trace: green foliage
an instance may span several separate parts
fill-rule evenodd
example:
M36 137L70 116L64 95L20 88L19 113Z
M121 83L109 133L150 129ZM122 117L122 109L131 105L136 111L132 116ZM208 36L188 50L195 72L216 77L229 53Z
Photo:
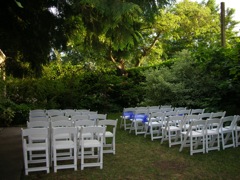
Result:
M3 100L3 97L0 103L0 126L10 126L13 120L15 113L13 109L13 108L15 104L11 101L8 101L10 100L4 98Z

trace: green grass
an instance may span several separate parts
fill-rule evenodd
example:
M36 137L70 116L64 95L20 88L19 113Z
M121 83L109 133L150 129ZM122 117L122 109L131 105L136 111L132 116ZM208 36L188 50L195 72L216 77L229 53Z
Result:
M95 168L86 168L81 171L80 168L76 171L72 169L66 170L59 170L55 174L51 168L51 172L47 174L44 172L33 172L23 178L27 180L38 179L54 179L61 180L72 179L70 180L79 179L89 180L94 179L110 180L115 179L129 179L133 180L146 179L212 179L210 180L219 179L240 179L239 169L240 167L240 147L236 148L229 148L225 150L217 151L211 151L207 154L197 153L190 157L189 148L184 148L182 152L179 152L180 145L169 148L167 142L160 144L160 140L151 141L149 136L145 139L142 134L137 136L121 129L118 126L116 138L116 155L108 154L104 154L104 160L103 169ZM120 114L111 114L108 119L119 119L118 125L120 125Z

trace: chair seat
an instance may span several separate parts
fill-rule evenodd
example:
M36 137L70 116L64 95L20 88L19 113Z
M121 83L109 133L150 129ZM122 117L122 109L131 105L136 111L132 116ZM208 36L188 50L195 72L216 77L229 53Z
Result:
M35 150L36 151L41 150L45 150L46 148L46 143L34 143L32 144L27 144L26 149L30 151L34 151Z
M114 134L112 132L108 131L105 132L105 137L114 137ZM101 136L103 136L103 134L98 134Z
M55 141L54 143L54 147L57 149L65 149L74 148L75 145L73 141Z
M83 144L84 142L84 145L85 148L94 147L101 147L101 143L97 140L84 140Z
M192 137L199 137L203 136L202 132L198 131L191 131L192 135ZM183 131L185 132L181 132L181 134L186 135L187 133L187 131ZM190 135L191 134L187 135L190 136Z
M181 128L176 126L170 126L166 128L166 130L173 131L177 131L181 130ZM164 126L163 128L165 128Z
M218 133L219 132L213 129L208 129L210 130L206 130L206 133L209 135L217 135Z
M220 134L222 132L232 132L233 130L229 125L228 127L220 128L219 130Z

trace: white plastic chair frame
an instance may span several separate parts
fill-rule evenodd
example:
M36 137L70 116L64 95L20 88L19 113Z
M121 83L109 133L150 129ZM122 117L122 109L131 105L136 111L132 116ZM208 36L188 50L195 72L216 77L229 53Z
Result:
M221 125L219 131L219 132L221 136L222 146L223 150L230 147L235 147L235 143L234 130L237 116L226 116L221 119Z
M148 110L147 108L143 109L145 108L141 108L136 110L135 110L134 114L134 118L132 120L130 119L132 121L131 126L129 132L130 133L131 133L133 129L135 133L135 135L144 134L145 134L145 124L143 122L143 118L139 116L146 116L150 115L148 114Z
M206 153L207 153L212 150L220 150L220 138L219 129L221 125L221 119L217 118L213 118L215 119L207 119L206 122L205 134L206 146Z
M105 128L103 127L99 127L93 126L91 127L82 127L81 129L81 133L80 138L79 149L81 149L81 170L82 170L86 167L100 167L101 170L103 167L103 143L105 132ZM97 149L96 154L89 155L85 155L85 149L90 149L88 148L93 148ZM84 134L89 134L87 133L91 133L92 135L90 139L85 137ZM93 160L91 162L87 162L84 160L89 158ZM92 162L95 158L96 162Z
M115 154L116 152L116 132L118 119L115 120L109 119L105 120L103 120L99 121L98 126L102 126L106 129L103 144L103 153L110 153ZM108 140L109 138L109 142Z
M151 136L151 140L153 141L155 139L161 139L162 137L162 130L161 128L166 124L165 117L165 113L163 112L152 112L154 113L150 113L148 123L146 125L145 129L145 133L144 137L146 137L149 133Z
M54 168L54 172L57 172L58 169L66 169L73 168L76 172L77 168L77 131L78 131L76 127L58 127L56 128L52 128L52 148L53 158ZM66 160L72 160L73 162L71 163L68 161L68 164L58 164L59 161L63 161ZM69 134L70 139L65 139L59 138L63 134ZM72 154L66 153L66 154L61 152L66 150L71 150L69 151L73 153Z
M48 128L30 128L26 129L22 129L22 142L23 152L25 171L25 175L29 175L29 172L40 171L45 171L49 174L49 166L50 162L49 157L49 141ZM39 141L33 142L31 138L32 136L37 137ZM39 162L39 166L32 167L28 165L34 164L38 164ZM29 156L33 156L33 155L29 153L34 153L34 158ZM42 165L45 164L45 166Z
M124 108L123 111L121 118L120 127L121 129L123 126L124 130L129 130L131 126L131 119L130 114L126 114L126 113L130 113L134 114L134 113L136 109L137 108L131 107L127 108Z
M190 146L190 155L192 155L195 153L201 153L199 152L205 153L205 127L206 121L204 120L196 120L191 122L189 128L185 131L181 132L182 136L183 136L180 149L179 148L180 153L182 151L184 147L189 146ZM202 147L197 149L197 148L200 144L201 146Z
M162 127L162 138L161 143L162 145L163 141L168 139L169 143L169 147L173 146L171 145L176 145L181 144L181 138L180 133L182 132L182 128L184 117L185 116L169 116L166 121L167 121L165 127ZM174 142L171 141L174 140Z

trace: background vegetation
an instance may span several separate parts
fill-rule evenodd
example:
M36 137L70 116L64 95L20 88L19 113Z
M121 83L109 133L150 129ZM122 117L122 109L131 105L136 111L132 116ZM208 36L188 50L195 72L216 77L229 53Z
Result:
M0 8L0 16L3 20L0 29L1 48L7 57L5 64L7 76L6 81L0 80L0 121L2 126L22 124L26 122L29 110L37 108L49 109L56 108L72 108L76 109L85 108L102 112L121 112L123 107L168 104L175 106L186 106L190 108L204 108L208 111L226 110L228 114L240 114L239 104L240 46L239 33L233 28L239 23L232 19L234 9L226 9L226 47L221 46L220 30L219 7L214 0L204 1L200 4L187 0L177 3L170 0L163 1L149 0L110 1L102 0L76 0L62 1L54 0L50 1L45 0L30 2L23 0L17 1L5 1ZM7 95L4 94L6 88Z

